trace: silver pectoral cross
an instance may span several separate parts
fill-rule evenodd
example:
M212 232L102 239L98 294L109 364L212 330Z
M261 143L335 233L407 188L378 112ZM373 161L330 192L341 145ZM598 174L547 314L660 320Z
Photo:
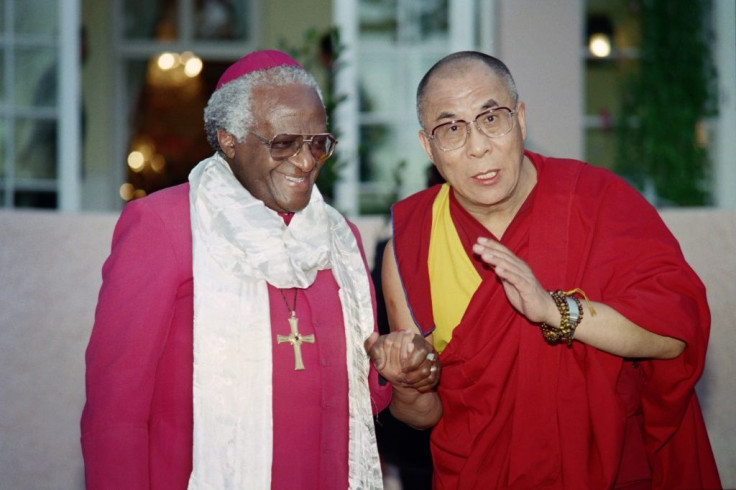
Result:
M298 319L295 315L295 311L291 311L291 315L289 319L291 333L287 336L281 335L277 335L277 343L279 344L287 342L293 345L295 358L295 370L304 370L305 368L302 358L301 349L301 345L303 342L312 343L316 342L313 334L307 335L303 335L298 332Z

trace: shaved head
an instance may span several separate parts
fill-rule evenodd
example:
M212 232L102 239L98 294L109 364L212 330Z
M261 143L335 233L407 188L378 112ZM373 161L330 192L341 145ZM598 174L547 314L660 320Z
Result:
M456 76L466 70L478 63L485 65L493 75L504 81L514 106L515 107L518 101L518 92L512 76L507 66L500 60L492 56L476 51L461 51L449 55L443 58L433 65L421 80L418 86L416 103L419 122L423 128L423 123L422 119L425 102L426 88L433 79L448 76Z

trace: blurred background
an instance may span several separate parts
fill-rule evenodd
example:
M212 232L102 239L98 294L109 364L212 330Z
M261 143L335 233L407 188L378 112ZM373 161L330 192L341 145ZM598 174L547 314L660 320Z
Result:
M578 158L613 169L634 183L655 205L736 208L735 123L736 75L736 17L733 0L678 1L674 0L306 0L1 0L0 19L0 207L36 207L75 211L117 211L127 201L184 181L193 165L212 153L203 134L202 110L223 67L255 48L280 48L291 52L318 77L328 97L332 130L340 136L338 152L320 180L320 187L338 208L351 216L385 214L392 201L423 188L427 160L418 143L414 95L420 76L440 57L458 49L477 49L496 55L510 66L527 107L530 149L552 155Z

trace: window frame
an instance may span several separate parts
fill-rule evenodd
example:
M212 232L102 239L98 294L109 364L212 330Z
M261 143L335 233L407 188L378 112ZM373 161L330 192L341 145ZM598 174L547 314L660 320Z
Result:
M81 198L81 115L79 109L82 98L79 91L81 62L80 55L80 0L55 0L58 16L48 26L48 32L29 34L18 34L14 25L17 9L29 7L24 0L6 0L3 4L2 20L3 24L0 34L0 48L3 54L3 83L6 97L0 103L0 116L6 128L3 135L5 150L2 156L4 175L0 177L0 188L2 192L0 207L15 208L15 195L19 191L56 193L56 209L70 212L79 211ZM22 105L15 99L16 87L16 58L19 51L30 48L55 48L58 65L56 73L57 99L53 107L47 108ZM55 122L57 143L55 160L56 178L21 178L16 175L20 150L17 145L17 127L21 119Z
M477 49L492 54L495 49L495 0L448 0L448 42L422 42L402 44L387 43L383 46L360 37L358 0L342 0L333 2L333 19L340 29L344 49L341 53L341 68L335 78L336 93L346 95L346 99L336 109L335 117L340 143L336 151L343 165L340 170L340 177L335 190L335 206L349 216L361 215L361 196L373 194L380 195L395 194L399 199L421 189L422 185L417 183L417 175L423 176L428 159L421 161L411 156L419 149L423 155L415 134L419 129L413 97L408 100L404 100L390 111L370 112L361 111L358 103L360 76L357 66L364 59L398 54L403 59L414 59L420 55L436 61L446 54L463 49ZM402 128L398 137L401 154L395 155L393 161L397 163L405 161L406 165L401 171L399 184L373 181L361 181L359 167L359 151L361 128L370 125L397 125ZM399 72L397 79L400 86L390 88L397 93L413 93L416 89L414 81L409 79L403 72ZM411 4L411 0L397 0L397 31L402 29L400 15L402 4ZM432 64L421 69L428 69Z
M129 116L132 109L131 99L136 95L128 93L130 73L126 65L131 62L146 62L152 57L164 52L193 52L204 61L234 61L242 57L244 53L254 50L261 37L261 0L238 0L246 3L249 14L247 31L250 36L245 40L200 40L196 38L194 26L196 20L193 14L196 0L177 0L177 31L179 35L176 40L165 41L137 38L129 39L124 36L124 0L113 0L112 4L114 61L113 86L114 101L113 106L113 122L114 134L112 143L115 160L111 177L114 183L111 187L117 191L127 179L127 167L125 163L130 135ZM125 201L119 198L118 203L121 208Z

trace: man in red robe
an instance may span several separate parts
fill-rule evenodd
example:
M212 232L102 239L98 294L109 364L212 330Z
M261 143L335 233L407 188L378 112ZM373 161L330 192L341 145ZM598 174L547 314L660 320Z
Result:
M720 481L694 388L703 368L711 320L703 284L685 261L678 244L655 211L633 188L608 171L569 159L548 158L525 150L525 111L508 68L499 60L479 52L458 52L440 60L422 79L417 94L420 144L448 183L422 191L393 206L393 237L383 262L383 288L392 329L420 331L440 352L443 370L437 391L422 392L396 384L391 409L396 417L416 427L434 427L431 438L436 489L539 488L580 489L605 488L719 488Z
M319 170L335 148L336 138L326 132L326 114L316 81L290 57L277 51L259 51L246 56L225 71L205 110L205 128L216 153L193 169L189 182L127 204L115 229L110 257L105 263L94 327L86 354L87 399L81 423L87 489L122 489L247 488L312 489L381 488L382 480L372 417L390 402L390 385L381 385L363 346L365 341L375 342L375 298L357 229L324 201L314 184ZM425 356L432 350L420 337L412 359L403 358L402 369L420 368L429 384L437 381ZM386 375L398 371L387 356Z

